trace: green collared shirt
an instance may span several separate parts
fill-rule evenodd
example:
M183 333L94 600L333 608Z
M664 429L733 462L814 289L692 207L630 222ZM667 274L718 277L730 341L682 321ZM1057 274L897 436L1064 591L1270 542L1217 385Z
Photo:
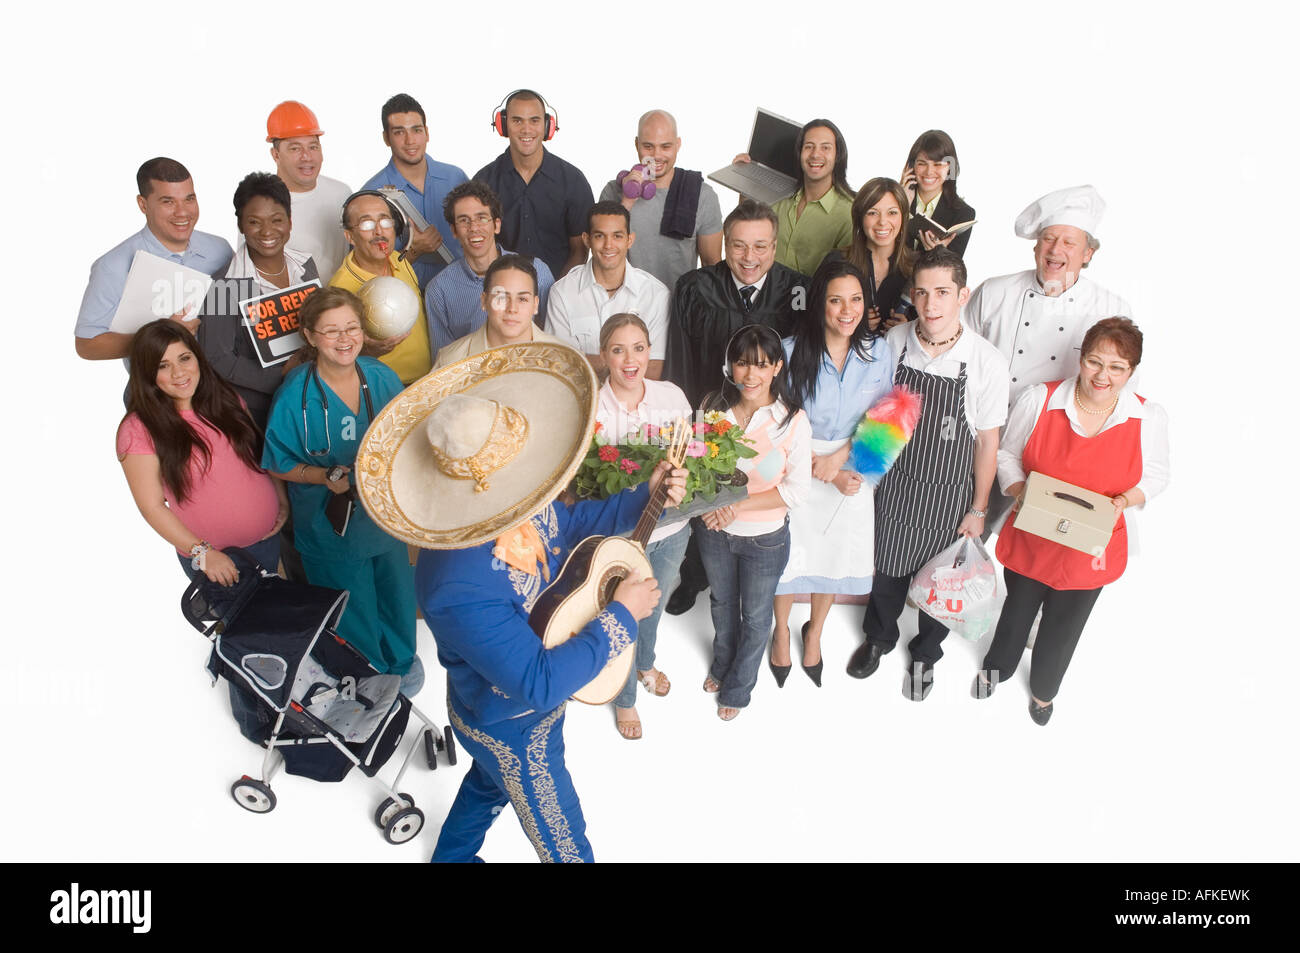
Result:
M852 238L851 200L833 188L818 200L808 202L801 216L797 216L798 206L803 194L802 190L776 203L774 208L779 220L776 261L806 275L813 275L828 251L849 246Z

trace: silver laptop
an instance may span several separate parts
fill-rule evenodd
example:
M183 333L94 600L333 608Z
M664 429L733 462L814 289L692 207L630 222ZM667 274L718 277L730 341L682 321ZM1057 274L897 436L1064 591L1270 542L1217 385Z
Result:
M794 193L798 188L800 171L795 149L802 125L763 109L757 109L748 152L752 162L731 164L710 174L708 178L726 187L770 205Z

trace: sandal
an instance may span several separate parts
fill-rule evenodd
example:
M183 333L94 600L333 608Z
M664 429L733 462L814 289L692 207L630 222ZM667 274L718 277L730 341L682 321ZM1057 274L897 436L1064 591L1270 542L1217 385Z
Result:
M647 690L658 697L664 697L670 692L671 684L665 674L653 668L647 671L638 671L638 678Z
M737 717L741 709L730 707L720 707L717 709L718 717L725 722L730 721Z
M720 690L720 684L710 675L706 677L706 678L703 684L703 691L710 694L717 694Z
M625 740L637 740L642 738L642 725L638 717L624 718L619 717L619 713L626 710L615 707L616 719L616 730ZM635 709L629 709L626 711L635 711Z

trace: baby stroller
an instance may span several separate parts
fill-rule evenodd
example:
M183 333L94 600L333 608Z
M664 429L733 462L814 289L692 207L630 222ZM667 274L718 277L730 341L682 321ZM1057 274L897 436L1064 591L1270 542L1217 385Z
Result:
M200 576L182 596L182 614L214 644L207 666L214 682L223 676L251 710L251 724L244 733L265 746L261 778L243 776L230 787L235 803L254 813L268 813L277 805L269 782L282 763L286 772L323 781L340 781L356 766L387 793L373 818L389 843L402 844L418 835L425 818L410 796L397 790L420 741L413 740L391 785L376 776L400 745L412 714L423 726L423 745L428 766L436 770L438 751L444 751L450 765L457 763L451 726L441 731L399 691L400 676L377 673L362 655L333 631L346 605L348 592L291 582L263 569L246 551L232 547L225 551L239 569L239 581L231 588L216 587Z

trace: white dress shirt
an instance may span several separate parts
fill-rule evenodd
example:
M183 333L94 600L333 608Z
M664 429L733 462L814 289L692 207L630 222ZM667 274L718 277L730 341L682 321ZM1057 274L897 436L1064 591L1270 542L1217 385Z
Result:
M649 332L651 360L663 360L665 356L668 322L669 291L665 285L648 272L626 265L623 283L612 295L596 282L592 264L588 261L556 281L551 288L547 306L545 330L588 355L598 354L601 327L607 319L618 313L634 313L644 321Z
M1133 317L1132 310L1125 300L1083 276L1059 296L1050 297L1042 293L1035 270L986 279L971 295L962 314L965 323L995 346L1008 362L1010 369L1010 397L1014 402L1029 385L1072 378L1079 373L1081 343L1087 330L1100 319L1116 316Z
M972 438L980 431L997 428L1006 422L1009 401L1007 361L997 349L963 322L963 334L952 347L935 358L931 358L925 351L916 333L917 320L890 328L885 338L896 358L901 358L909 368L944 377L955 378L959 376L962 362L966 364L965 412ZM904 346L908 352L902 358Z
M1148 500L1165 489L1169 481L1169 442L1167 414L1161 406L1151 401L1142 402L1128 385L1120 394L1115 408L1097 435L1125 423L1131 418L1141 420L1142 475L1137 487ZM1003 491L1026 478L1022 458L1025 447L1043 410L1047 395L1047 384L1035 384L1024 390L1012 409L1000 442L998 456L998 477ZM1074 432L1082 437L1087 436L1080 424L1078 412L1074 400L1076 378L1063 382L1056 390L1048 403L1047 410L1063 410Z

